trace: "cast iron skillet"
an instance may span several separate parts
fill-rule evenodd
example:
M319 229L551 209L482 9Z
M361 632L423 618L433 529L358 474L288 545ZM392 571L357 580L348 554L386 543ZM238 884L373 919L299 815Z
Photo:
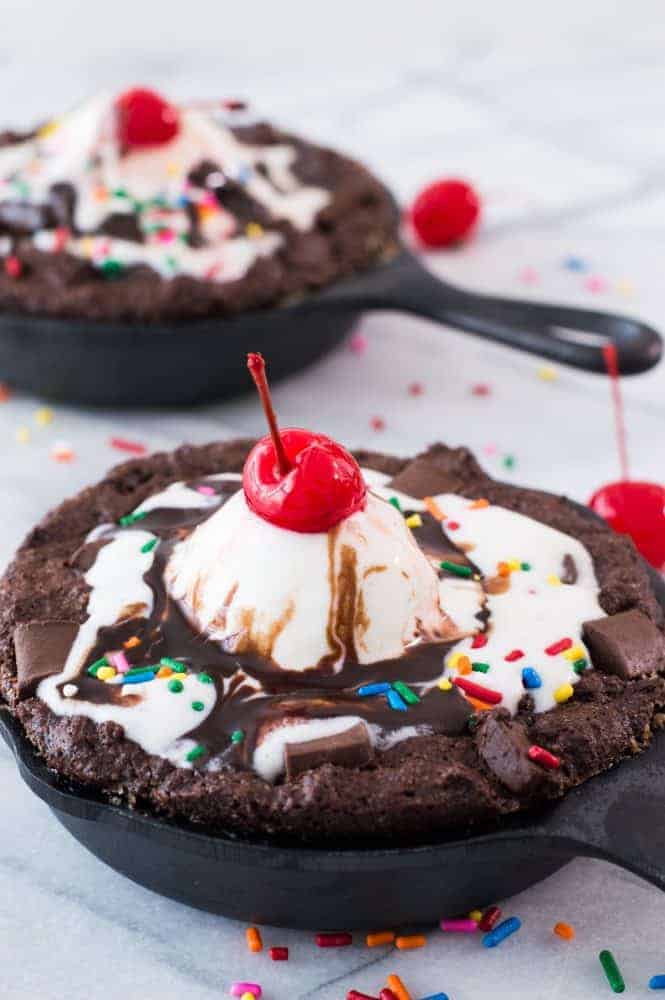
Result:
M356 845L345 849L315 848L207 834L191 826L146 816L122 806L111 805L89 793L68 787L44 766L23 734L20 726L5 709L0 711L0 731L14 752L22 779L51 809L68 831L102 861L143 886L195 907L250 922L321 930L365 928L428 923L510 896L547 877L578 854L615 862L665 890L665 731L656 735L648 751L570 791L560 802L536 814L520 815L496 831L459 839L438 840L416 846ZM665 582L652 574L657 596L665 608Z
M233 319L212 319L158 325L83 321L0 314L0 375L4 380L44 396L78 403L140 406L191 404L230 396L247 390L246 357L247 351L261 351L269 358L271 377L275 380L306 366L342 340L365 309L402 310L572 366L595 372L605 372L601 346L612 340L616 344L621 373L635 375L656 365L662 354L662 339L655 330L636 319L590 310L491 297L465 291L435 278L403 246L394 258L293 303L261 311L247 312Z

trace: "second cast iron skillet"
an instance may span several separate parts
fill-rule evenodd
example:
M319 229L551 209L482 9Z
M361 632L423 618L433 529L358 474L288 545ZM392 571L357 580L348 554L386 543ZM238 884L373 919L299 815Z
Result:
M646 371L660 360L663 340L655 330L637 319L586 309L492 297L466 291L436 278L403 246L393 259L291 303L230 318L154 324L81 321L0 313L0 378L19 387L50 398L79 403L138 406L192 404L230 396L247 390L246 361L247 351L260 351L270 359L271 378L277 379L303 368L343 339L365 309L401 310L568 365L594 372L605 372L602 347L609 342L616 343L620 371L626 375Z

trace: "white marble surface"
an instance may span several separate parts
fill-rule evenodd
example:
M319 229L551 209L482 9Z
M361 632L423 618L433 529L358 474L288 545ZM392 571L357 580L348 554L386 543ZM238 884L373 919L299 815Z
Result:
M37 9L14 0L1 0L0 78L6 98L1 117L16 124L55 109L96 86L144 79L183 95L250 94L281 120L350 150L372 164L406 200L429 178L458 172L474 180L485 200L484 224L475 242L461 251L431 257L431 265L452 280L487 291L552 298L636 312L665 330L662 256L665 234L665 145L662 126L665 26L660 2L535 5L433 2L402 5L367 3L261 5L262 32L257 31L257 7L196 1L166 17L156 4L115 3L111 11L69 0ZM367 952L360 944L337 954L320 953L308 934L265 929L265 943L288 943L292 956L285 966L245 953L241 926L164 901L124 880L80 849L20 782L8 753L0 747L0 966L5 999L74 1000L225 996L231 980L241 976L263 982L266 1000L341 1000L351 985L376 995L388 971L398 971L417 998L444 989L453 1000L476 1000L482 996L579 1000L609 995L596 956L602 946L616 951L632 996L646 995L648 976L665 970L662 946L665 900L654 888L601 862L580 860L505 906L524 919L523 932L490 955L474 940L451 940L432 930L425 950L408 954ZM617 474L606 381L560 368L553 384L537 378L538 360L406 317L376 314L362 321L369 349L360 357L344 346L306 373L279 385L274 395L284 422L308 422L351 443L408 453L437 438L478 448L489 469L522 482L566 491L578 499ZM52 425L38 428L33 417L41 401L22 395L0 406L0 564L5 564L22 535L48 507L102 473L119 456L107 444L111 433L133 437L154 448L262 429L258 406L252 398L186 412L90 412L58 405ZM662 481L665 367L625 385L633 475ZM55 464L48 455L56 441L68 442L77 454L72 464ZM552 925L563 918L577 926L577 940L569 945L552 936ZM585 274L567 272L561 263L571 253L589 263ZM593 294L584 284L591 275L604 279L605 290ZM472 385L489 383L490 396L473 396ZM512 473L501 467L505 453L517 458ZM411 397L408 384L422 381L425 394ZM29 443L15 441L19 427L30 427ZM386 419L385 431L371 430L374 415ZM524 282L524 268L536 271L537 281Z

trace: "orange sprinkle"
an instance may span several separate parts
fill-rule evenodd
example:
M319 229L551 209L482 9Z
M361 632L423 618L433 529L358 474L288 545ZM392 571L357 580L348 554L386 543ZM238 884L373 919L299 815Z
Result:
M140 644L141 640L136 636L132 636L127 640L123 643L124 648L129 649L134 648Z
M401 950L406 950L420 948L426 944L426 937L423 935L412 935L410 936L401 936L396 938L395 941L396 947Z
M161 679L162 678L170 677L173 673L172 668L164 666L157 671L156 677Z
M399 1000L412 1000L410 995L399 976L395 974L390 974L387 978L387 985L395 994Z
M573 940L575 936L575 931L573 927L567 923L563 922L557 922L553 929L555 934L561 938L567 940Z
M366 937L366 943L367 947L374 947L391 943L395 940L395 935L393 931L385 931L381 932L370 933Z
M423 499L423 503L425 504L427 510L435 520L441 521L445 519L446 515L441 510L433 498L428 496Z
M482 509L488 507L491 503L485 498L480 498L475 500L470 504L468 509Z
M480 711L486 711L491 710L494 706L486 703L470 695L466 694L465 696L468 702L475 708Z
M11 391L9 387L6 383L0 381L0 404L8 401L11 396Z
M249 951L253 953L262 952L263 944L260 932L256 927L248 927L245 932L246 940Z
M469 657L463 654L457 661L456 668L459 674L464 675L469 674L472 670L472 665Z
M507 563L502 561L497 564L498 575L502 577L506 577L510 575L511 571L510 567Z

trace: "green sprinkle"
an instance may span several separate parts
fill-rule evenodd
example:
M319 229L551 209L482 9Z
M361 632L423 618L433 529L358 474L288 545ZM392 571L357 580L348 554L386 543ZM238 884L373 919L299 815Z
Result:
M488 672L490 665L484 662L472 662L472 670L477 672L486 673Z
M119 524L122 526L128 526L133 524L137 521L144 519L148 514L147 510L140 512L135 512L124 516L119 519Z
M101 267L102 274L109 279L117 278L123 271L123 266L121 262L113 258L109 257L102 262Z
M172 669L177 672L182 672L186 669L185 665L181 662L177 660L170 657L162 657L160 660L160 666L168 667Z
M110 665L107 658L103 656L92 664L90 666L87 670L87 673L92 676L96 676L97 672L101 667Z
M399 499L395 496L394 496L389 499L389 503L395 507L398 511L402 512L402 510Z
M447 561L443 561L439 564L441 569L455 575L466 578L472 578L473 572L470 567Z
M145 210L146 206L145 202L137 200L133 200L133 209L137 214L141 214Z
M123 188L117 188L111 192L113 197L123 199L128 198L128 192Z
M159 539L155 538L146 542L140 549L141 553L148 553L153 550L158 543Z
M470 733L474 733L479 723L478 715L473 714L468 717L467 723L467 727Z
M187 762L192 762L204 755L206 753L206 749L201 743L187 753L186 758L185 758Z
M234 730L231 735L231 741L235 744L239 744L243 742L245 737L244 736L244 732L241 730Z
M203 711L205 707L204 703L200 701L194 701L191 703L191 707L194 711L199 712Z
M613 992L618 993L624 992L625 988L625 983L614 957L609 950L604 950L599 953L599 959L609 984Z
M395 681L392 686L402 697L407 703L413 705L420 702L420 698L408 685L401 681Z
M173 679L168 682L168 687L171 692L175 694L182 692L184 687L183 682L177 679Z
M502 461L503 467L507 469L513 469L516 464L516 460L513 455L507 454L509 455L505 455Z
M213 678L208 674L203 672L199 674L197 678L201 683L206 684L213 684Z
M583 673L587 668L587 662L585 658L581 658L573 662L573 669L578 675Z
M130 668L123 676L126 677L136 676L137 674L141 674L151 672L156 673L157 667L153 665L145 665L147 666L142 666Z
M522 562L520 566L521 570L524 571L529 571L531 570L531 566L532 565L527 562Z
M179 266L179 262L177 258L172 255L167 255L165 258L165 262L168 267L171 271L176 271Z

